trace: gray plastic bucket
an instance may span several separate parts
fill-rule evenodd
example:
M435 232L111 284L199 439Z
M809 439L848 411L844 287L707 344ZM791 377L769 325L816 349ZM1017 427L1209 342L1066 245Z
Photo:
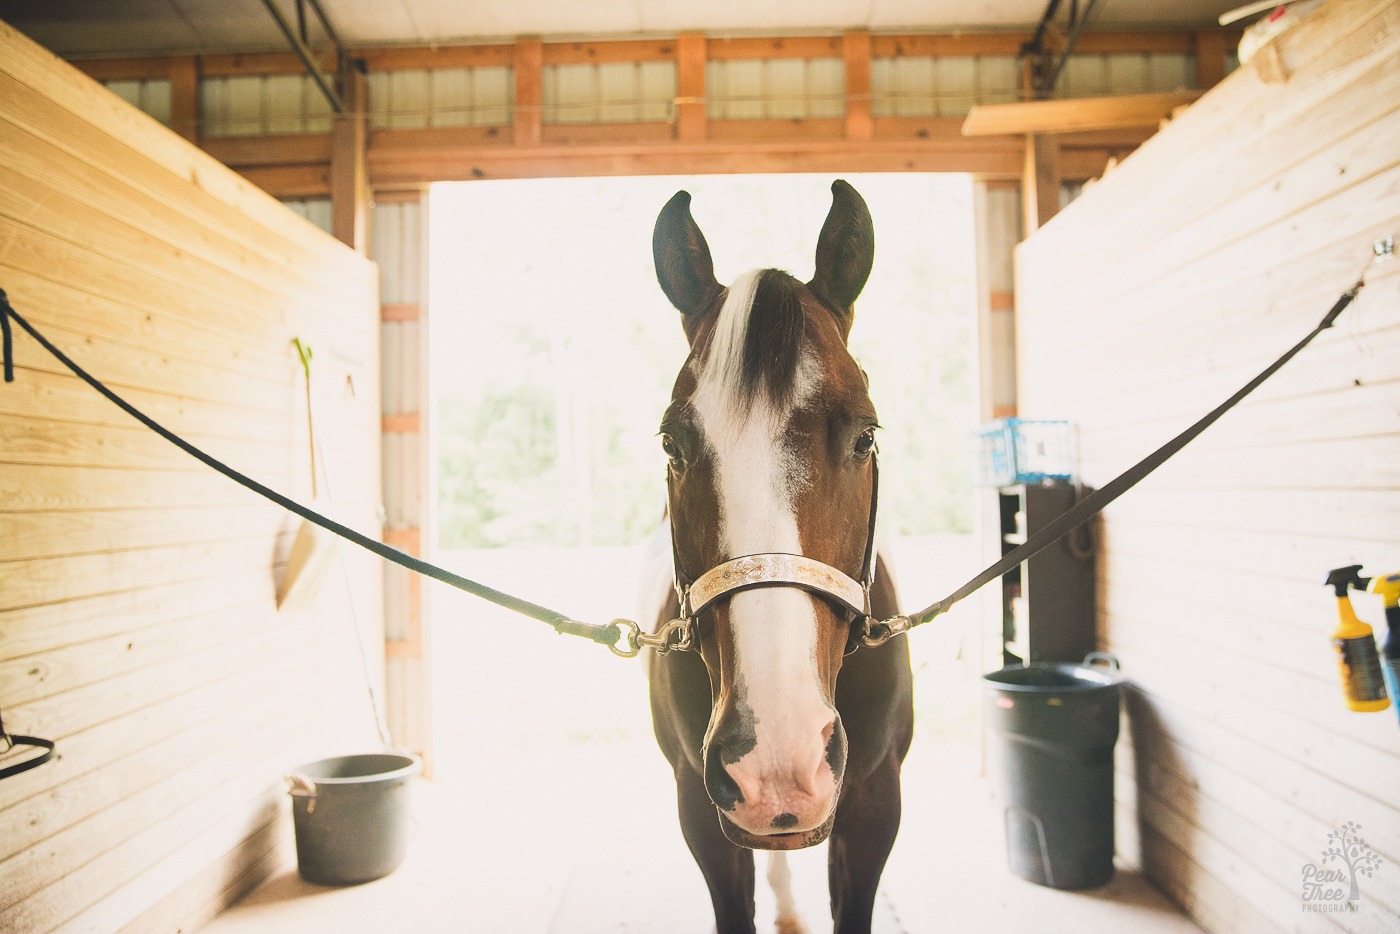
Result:
M324 885L348 885L366 882L389 874L399 866L406 852L409 815L409 781L421 771L421 761L415 756L385 753L353 755L326 759L304 765L287 776L292 798L296 848L300 874L306 881Z
M1116 659L1103 653L1090 653L1083 665L1034 663L1028 666L1006 668L984 675L987 722L991 735L988 747L988 768L1004 806L1008 859L1012 872L1034 883L1062 889L1086 889L1107 884L1114 872L1114 747L1118 736L1121 680Z

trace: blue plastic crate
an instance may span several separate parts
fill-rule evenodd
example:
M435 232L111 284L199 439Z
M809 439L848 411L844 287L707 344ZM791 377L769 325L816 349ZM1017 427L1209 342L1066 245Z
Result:
M1071 424L1065 420L1025 420L1012 417L990 421L978 432L978 485L990 487L1003 487L1017 484L1068 481L1072 478L1074 468Z

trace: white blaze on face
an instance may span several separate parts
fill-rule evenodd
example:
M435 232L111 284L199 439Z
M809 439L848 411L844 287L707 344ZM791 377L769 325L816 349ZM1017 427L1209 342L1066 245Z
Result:
M806 480L804 469L785 450L783 439L790 417L815 391L814 367L803 354L788 405L780 412L762 391L751 397L742 395L740 376L749 312L761 271L754 271L736 279L721 310L691 400L712 456L719 503L719 542L726 558L766 552L802 554L794 503L796 491ZM734 636L737 687L755 716L758 746L744 758L746 767L761 772L806 770L803 779L812 776L825 752L820 735L833 714L823 696L816 660L817 622L812 598L796 588L745 589L729 597L729 616Z

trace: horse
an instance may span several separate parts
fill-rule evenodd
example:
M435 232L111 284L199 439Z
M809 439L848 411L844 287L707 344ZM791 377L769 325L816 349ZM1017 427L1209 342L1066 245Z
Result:
M855 305L872 269L874 241L870 211L852 185L838 179L816 249L815 276L805 284L779 269L760 269L741 275L727 289L716 280L707 241L690 213L690 194L681 190L660 211L652 237L659 286L677 311L690 349L661 422L660 441L666 460L674 591L657 614L658 633L673 619L686 627L681 651L652 653L647 667L655 739L674 772L681 832L708 888L719 933L754 932L754 850L769 850L780 931L800 931L783 851L829 842L828 875L835 932L869 932L877 887L896 836L901 812L900 770L912 737L912 673L905 639L853 652L863 620L897 614L892 577L873 543L877 504L876 419L865 376L846 347Z

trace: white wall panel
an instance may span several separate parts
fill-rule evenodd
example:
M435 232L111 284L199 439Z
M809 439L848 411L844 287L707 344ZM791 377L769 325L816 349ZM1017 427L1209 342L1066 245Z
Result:
M302 75L255 75L208 78L200 80L201 132L204 136L246 136L329 132L332 123L330 106L311 77Z
M370 94L370 126L375 129L505 125L510 123L513 100L512 69L504 67L483 67L371 72L369 76Z
M325 232L330 233L332 222L332 211L330 199L326 198L287 199L282 202L291 210L306 219Z
M872 61L872 112L874 116L964 116L973 104L1009 102L1018 99L1019 66L1013 56L911 56L894 58L877 58Z
M543 122L553 124L631 122L670 119L676 90L675 66L672 62L619 63L551 65L543 68Z
M712 61L707 64L707 114L712 119L741 119L838 117L844 113L844 66L840 59L818 59L730 60Z
M128 103L148 114L158 121L168 126L171 119L171 101L170 82L165 79L148 79L144 80L125 80L105 82L105 86Z

